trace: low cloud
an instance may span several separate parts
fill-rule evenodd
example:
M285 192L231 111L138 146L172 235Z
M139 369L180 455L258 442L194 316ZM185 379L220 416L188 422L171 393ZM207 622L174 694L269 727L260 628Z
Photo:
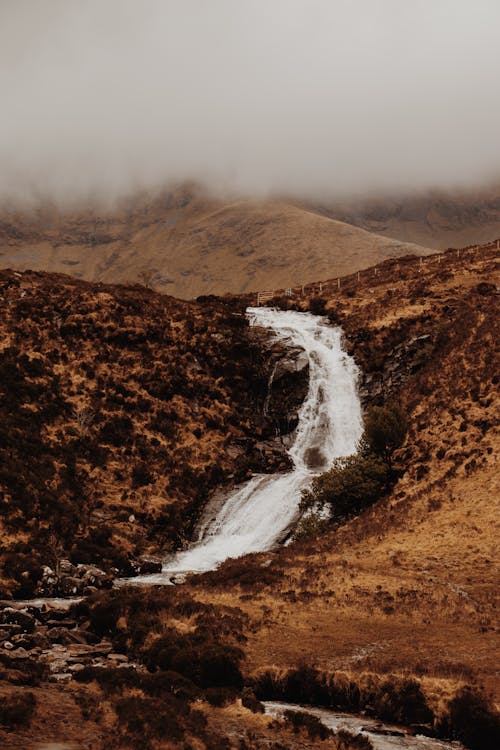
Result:
M494 0L323 0L76 0L2 0L0 7L0 198L82 199L90 195L110 197L179 180L197 179L220 189L257 194L286 193L302 197L334 197L378 191L389 192L476 185L500 177L500 99L498 95L500 4Z

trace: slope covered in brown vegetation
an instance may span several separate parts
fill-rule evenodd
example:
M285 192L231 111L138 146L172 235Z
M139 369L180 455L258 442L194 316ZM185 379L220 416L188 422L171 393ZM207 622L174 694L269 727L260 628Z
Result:
M364 748L352 738L312 738L317 726L273 725L259 713L258 698L276 698L320 704L376 716L463 741L474 750L491 749L499 728L487 693L499 698L496 660L498 655L497 587L498 485L495 458L498 452L498 262L496 246L445 254L421 263L417 257L386 262L359 275L306 288L303 296L277 298L273 303L325 314L345 329L347 346L362 367L361 386L365 406L397 400L407 414L410 431L394 462L399 477L392 491L358 516L332 525L325 524L286 548L227 562L217 571L193 578L186 585L160 590L117 590L93 595L70 612L89 644L106 642L128 668L86 666L62 689L7 654L3 677L34 692L37 704L19 706L30 714L31 726L0 729L2 741L30 745L35 735L56 742L78 740L84 747L149 748L266 748ZM228 323L241 308L241 298L207 307L181 302L180 339L168 348L170 355L184 345L187 321L225 331L225 340L216 339L219 357L235 355L234 345L244 338L243 353L252 345L240 324ZM134 318L134 328L179 312L178 303L145 290L92 286L52 276L49 284L62 285L62 299L86 302L104 292L120 306L140 295L141 319ZM252 359L247 358L236 387L264 391L261 347ZM217 383L237 407L238 429L247 437L244 406L225 374ZM27 289L11 289L10 316L30 293L47 277L29 274ZM76 363L89 335L83 325L75 335L80 347L60 347ZM35 348L27 325L14 345ZM197 423L186 402L180 425ZM36 384L36 372L23 372L23 388ZM107 342L106 361L124 364ZM134 408L132 415L140 431L148 433ZM119 469L130 473L134 452ZM62 392L73 408L73 396L65 386ZM2 694L14 692L11 684L1 684ZM77 425L69 419L65 439ZM181 456L188 466L194 464L189 454ZM226 470L234 471L241 453ZM80 372L67 364L64 373ZM162 362L161 345L154 354ZM182 397L183 383L174 382ZM201 351L210 343L202 337ZM127 548L124 534L118 545Z
M447 697L467 681L483 685L499 697L497 596L498 592L498 333L498 263L496 246L475 251L445 254L421 264L418 259L386 263L362 276L343 279L340 292L336 284L311 287L303 298L276 298L275 303L323 312L344 326L348 347L363 368L362 386L365 404L397 398L407 413L410 426L407 441L397 456L401 476L392 492L356 518L313 535L276 553L224 564L219 571L196 579L196 594L211 602L238 603L261 626L250 635L246 651L250 666L261 676L270 669L267 695L290 697L285 691L270 687L286 670L304 664L358 686L366 684L368 672L383 680L388 674L412 676L419 681L433 710L440 714ZM251 580L261 581L256 591Z
M0 271L1 312L0 401L0 484L3 582L22 581L20 594L30 595L44 565L54 566L61 557L69 556L74 563L96 563L127 570L127 560L152 549L165 552L190 532L209 494L221 484L229 485L247 476L252 469L268 470L287 467L283 454L257 450L257 441L275 434L274 425L262 415L262 405L267 393L267 358L279 356L280 346L266 352L267 343L251 332L243 313L211 299L201 303L184 303L139 287L93 285L57 275Z
M0 265L7 267L69 273L79 278L110 283L139 281L176 297L193 298L202 294L224 294L290 286L333 275L342 275L371 265L389 257L429 252L424 248L367 232L283 200L224 200L205 195L199 188L185 188L152 198L138 198L113 210L95 210L67 212L46 208L30 213L4 209L0 213Z

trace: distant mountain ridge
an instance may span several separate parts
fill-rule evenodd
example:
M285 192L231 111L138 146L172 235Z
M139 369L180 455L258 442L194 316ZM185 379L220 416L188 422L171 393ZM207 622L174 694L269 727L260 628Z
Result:
M320 214L311 209L282 200L248 200L226 201L209 196L197 189L182 188L150 199L138 197L105 214L94 210L63 212L52 207L27 214L12 210L0 211L0 267L68 273L81 279L111 283L139 281L160 291L182 298L192 298L204 294L240 293L291 286L350 273L373 265L387 258L413 254L428 254L430 249L375 234Z
M418 195L398 197L384 197L347 202L313 203L313 209L324 215L382 235L402 241L415 243L439 250L489 242L500 236L500 185L478 190L460 191L431 191Z

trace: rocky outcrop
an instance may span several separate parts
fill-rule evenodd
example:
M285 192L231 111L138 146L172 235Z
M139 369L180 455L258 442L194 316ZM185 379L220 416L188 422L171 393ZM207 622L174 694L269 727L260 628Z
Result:
M67 610L59 600L39 601L36 607L34 604L16 603L12 606L0 606L0 670L14 684L28 684L33 678L34 664L38 676L53 682L65 682L70 680L75 673L86 667L100 667L109 666L132 667L126 655L113 653L112 644L105 639L99 639L89 628L89 623L77 617L68 616Z
M44 597L73 596L80 596L89 594L98 589L108 588L112 587L113 576L95 566L82 564L73 565L68 559L62 559L59 564L58 573L49 566L42 567L42 575L35 592L37 596Z
M424 367L430 356L434 347L433 337L429 334L415 336L397 345L385 353L382 361L371 371L360 370L360 395L363 405L376 404L395 398L410 377ZM351 339L350 349L356 358L356 340Z

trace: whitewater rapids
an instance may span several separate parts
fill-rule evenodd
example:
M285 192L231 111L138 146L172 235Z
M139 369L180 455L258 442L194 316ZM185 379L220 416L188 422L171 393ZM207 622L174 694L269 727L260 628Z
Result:
M166 560L161 574L132 579L129 583L167 583L172 577L189 572L202 572L214 569L225 560L246 554L270 549L279 541L298 518L301 493L310 483L313 477L329 468L334 458L354 454L362 432L361 407L357 389L358 370L353 360L342 348L342 330L332 326L323 318L306 313L265 308L248 308L247 313L250 325L270 329L281 343L303 350L309 361L309 386L308 393L300 409L298 425L288 452L295 468L290 472L271 475L256 475L229 495L214 518L201 527L198 540L187 550L178 553Z

